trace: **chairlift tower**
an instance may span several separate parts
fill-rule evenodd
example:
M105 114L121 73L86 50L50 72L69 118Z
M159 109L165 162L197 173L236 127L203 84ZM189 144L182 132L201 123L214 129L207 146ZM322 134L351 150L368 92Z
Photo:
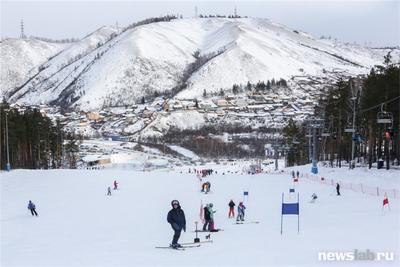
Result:
M312 130L312 138L313 142L312 149L312 166L311 171L313 174L317 174L318 173L318 169L317 165L318 161L317 154L317 138L316 133L317 135L317 129L319 129L323 127L323 119L315 118L313 119L308 120L310 129Z

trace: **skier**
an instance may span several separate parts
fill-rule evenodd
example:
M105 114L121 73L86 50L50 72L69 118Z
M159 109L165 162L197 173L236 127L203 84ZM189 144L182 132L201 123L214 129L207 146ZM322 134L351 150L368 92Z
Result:
M295 178L295 173L293 169L291 173L292 174L292 178Z
M340 196L340 184L337 182L336 186L337 196Z
M209 214L210 214L209 229L207 229L211 232L213 232L218 231L215 229L214 222L214 213L217 212L213 210L213 205L211 202L208 206Z
M34 215L38 216L38 215L35 209L36 209L35 204L30 200L29 199L28 208L31 212L32 216L36 216Z
M310 203L315 203L316 199L318 198L316 194L314 192L311 197Z
M186 231L186 221L184 211L182 210L178 200L174 200L171 202L172 208L168 213L167 218L168 223L170 223L172 228L174 231L173 239L171 244L170 247L175 249L182 246L178 243L182 229L185 233Z
M242 222L244 221L245 211L246 207L244 206L243 202L240 202L238 206L238 215L236 220L237 222L241 221Z
M229 207L229 208L228 218L232 218L230 217L234 218L235 216L234 210L235 204L232 199L231 200L228 205Z
M209 226L211 219L211 217L209 209L209 204L206 204L205 208L204 206L204 220L203 231L206 231L207 227L207 225L209 230Z
M299 173L298 169L296 173L297 177L298 179L299 177Z
M116 180L114 180L114 190L115 190L119 189L117 188L118 186L118 184Z
M113 195L111 193L111 189L109 185L107 195L109 196Z
M211 183L208 181L206 183L205 193L208 194L206 193L210 192Z

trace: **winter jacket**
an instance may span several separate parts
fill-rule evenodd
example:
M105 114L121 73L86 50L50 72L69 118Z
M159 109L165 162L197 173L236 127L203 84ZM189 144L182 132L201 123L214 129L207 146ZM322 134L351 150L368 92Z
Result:
M204 206L204 219L207 221L211 219L210 211L209 210L207 205L205 208Z
M230 208L234 208L235 204L233 201L230 201L228 205Z
M177 206L179 207L175 209L173 208L168 212L167 219L168 223L170 223L173 229L176 230L182 230L186 231L186 223L184 211L182 210L180 206Z
M28 205L28 209L33 210L31 209L35 209L35 204L33 202L29 202Z
M241 213L244 217L246 207L242 204L243 205L238 205L238 210L237 210L239 215L241 215Z
M210 219L213 220L213 216L216 211L213 211L212 207L208 207L208 211L210 215Z

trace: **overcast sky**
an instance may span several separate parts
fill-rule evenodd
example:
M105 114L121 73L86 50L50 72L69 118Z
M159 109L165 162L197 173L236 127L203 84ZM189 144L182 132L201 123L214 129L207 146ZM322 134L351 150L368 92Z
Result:
M318 37L322 35L331 36L345 42L356 42L360 44L368 43L374 46L400 45L400 0L387 1L383 0L357 1L353 0L341 1L324 0L306 1L287 0L273 1L171 1L164 0L154 1L135 1L131 0L117 1L95 0L83 1L72 0L68 1L52 0L43 1L27 0L1 0L1 37L18 37L20 33L20 20L24 20L26 35L48 37L56 39L76 37L81 37L104 25L114 25L118 20L119 26L125 26L131 23L144 18L168 14L181 14L185 17L193 17L196 5L200 13L207 14L232 14L235 5L239 15L252 17L267 18L292 28L302 30Z

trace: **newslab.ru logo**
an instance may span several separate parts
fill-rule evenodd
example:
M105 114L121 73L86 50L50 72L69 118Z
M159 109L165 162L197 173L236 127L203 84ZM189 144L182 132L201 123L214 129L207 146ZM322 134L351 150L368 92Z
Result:
M339 252L318 252L318 260L321 261L393 261L394 259L394 253L392 252L374 252L368 249L364 251L360 251L357 249L353 250L355 251Z

